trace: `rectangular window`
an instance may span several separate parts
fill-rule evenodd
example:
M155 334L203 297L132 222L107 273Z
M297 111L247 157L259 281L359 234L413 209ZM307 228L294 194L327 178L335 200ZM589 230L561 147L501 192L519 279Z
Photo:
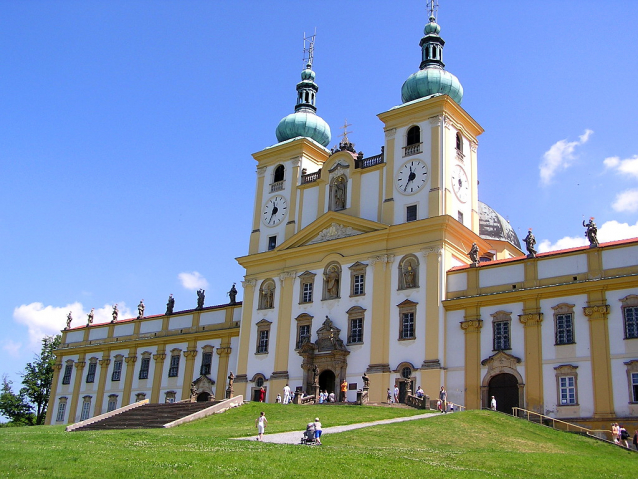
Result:
M202 362L200 370L200 375L207 375L211 374L212 359L213 353L211 352L204 352L202 356Z
M301 347L304 343L310 340L310 336L311 334L310 327L312 327L308 324L302 324L298 326L298 334L297 349Z
M139 376L139 379L148 379L150 364L150 358L146 357L142 358Z
M117 398L109 398L107 409L107 413L108 412L114 411L117 407Z
M88 371L86 379L86 383L93 383L95 379L95 376L97 363L93 362L89 363Z
M350 322L350 328L349 343L363 343L363 318L353 318Z
M170 365L168 375L168 377L176 377L178 376L180 357L179 353L171 356Z
M259 339L257 353L266 353L268 352L269 330L260 330L259 333Z
M565 344L570 344L574 342L573 329L573 316L571 312L566 314L556 314L556 345Z
M268 238L268 249L269 251L275 249L276 245L276 236L271 236L269 237Z
M632 394L632 398L633 402L638 402L638 373L631 373L631 380Z
M497 321L493 323L494 343L494 350L506 350L510 349L510 321Z
M634 338L638 338L638 307L624 307L623 311L625 326L625 338L628 339Z
M73 368L73 364L68 364L65 366L65 370L63 378L62 383L66 385L70 384L71 377Z
M354 275L353 290L353 295L355 296L364 294L365 275L361 274L356 274L358 275Z
M90 399L84 401L82 406L82 410L80 420L81 421L88 419L90 414L90 408L91 404Z
M56 418L56 422L63 422L66 408L66 402L60 402L59 405Z
M313 283L303 283L302 298L302 302L304 303L308 303L312 302L313 287Z
M417 219L417 205L411 205L406 207L406 220L407 222L416 221Z
M414 339L414 312L407 312L402 314L402 322L401 335L401 339Z
M560 390L560 399L561 405L571 405L576 404L576 400L575 379L573 376L568 376L559 378Z
M463 213L464 212L458 211L458 220L462 225L463 223L464 217Z
M122 364L122 360L115 360L114 362L114 366L112 374L112 381L120 381L121 376Z

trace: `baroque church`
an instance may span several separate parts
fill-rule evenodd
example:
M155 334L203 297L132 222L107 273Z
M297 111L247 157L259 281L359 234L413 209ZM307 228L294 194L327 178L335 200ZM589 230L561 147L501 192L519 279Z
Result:
M337 392L344 379L348 385L347 401L354 402L368 377L370 402L385 401L387 388L399 387L401 400L419 386L434 399L443 385L451 402L473 409L488 407L491 396L496 396L499 411L519 407L595 427L614 419L632 423L638 415L638 239L600 244L590 239L590 246L536 255L532 245L524 254L518 236L504 218L478 199L478 139L483 129L462 107L463 89L458 78L444 69L441 30L432 14L420 40L421 54L419 69L401 87L402 103L378 115L383 125L384 143L377 155L366 157L356 151L345 134L338 146L328 150L332 132L316 111L318 90L311 56L301 75L294 112L281 120L276 130L277 143L253 154L256 164L256 190L248 254L237 259L245 270L243 302L209 307L64 329L57 359L46 424L65 424L87 419L147 398L152 402L174 402L196 396L199 401L235 394L252 401L263 387L269 403L287 386L312 394L316 374L320 389Z

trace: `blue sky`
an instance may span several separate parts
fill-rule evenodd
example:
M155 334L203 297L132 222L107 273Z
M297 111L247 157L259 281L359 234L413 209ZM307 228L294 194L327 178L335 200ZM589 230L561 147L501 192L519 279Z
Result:
M309 7L302 2L143 1L25 1L0 2L0 204L0 372L19 382L17 374L39 349L39 338L63 328L67 311L74 310L74 325L84 324L88 310L96 308L96 322L109 320L111 305L117 303L126 317L143 297L147 314L163 313L168 295L175 294L177 310L195 307L197 287L206 287L206 305L225 303L232 282L240 283L244 273L233 258L246 254L251 226L256 164L251 154L275 143L275 129L280 119L293 111L302 63L302 36L318 28L314 67L319 88L318 112L332 127L334 145L345 118L351 123L349 139L368 156L379 153L385 137L376 115L400 103L401 83L420 66L419 42L427 17L424 1L324 1ZM530 226L544 250L586 244L581 220L595 216L601 241L638 236L638 154L636 102L638 1L481 2L466 0L441 0L438 19L445 42L444 61L464 86L463 106L486 130L479 140L479 198L507 218L522 239Z

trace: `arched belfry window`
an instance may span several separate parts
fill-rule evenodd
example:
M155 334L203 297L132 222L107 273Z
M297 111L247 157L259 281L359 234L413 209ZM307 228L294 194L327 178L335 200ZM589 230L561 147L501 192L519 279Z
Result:
M463 151L463 142L461 134L457 132L456 135L456 150L462 153Z
M276 182L285 180L284 179L284 175L285 169L283 165L278 165L275 169L273 181Z
M347 179L343 174L334 178L331 183L330 188L330 209L333 211L337 211L341 210L346 209L347 197Z
M283 165L279 165L274 169L272 180L270 192L282 191L284 189L285 169Z
M417 144L421 142L421 138L420 129L418 126L414 126L409 129L407 133L406 146Z

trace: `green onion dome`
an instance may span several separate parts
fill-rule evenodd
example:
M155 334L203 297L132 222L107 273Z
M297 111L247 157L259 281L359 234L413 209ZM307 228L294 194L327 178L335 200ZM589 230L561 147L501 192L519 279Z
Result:
M276 132L277 141L281 142L299 137L305 137L310 138L325 147L331 142L331 133L329 125L320 117L316 113L316 95L318 91L318 85L314 82L315 76L315 72L311 70L311 65L309 62L301 74L301 82L297 84L296 88L298 93L297 98L297 103L295 107L295 112L283 118L277 127Z
M439 35L440 27L435 21L435 17L430 17L429 22L424 29L425 36L421 39L420 44L422 51L422 60L419 71L413 74L404 82L401 92L403 104L408 102L436 94L443 94L448 95L460 105L463 97L463 88L457 77L444 69L442 58L443 47L445 42Z

